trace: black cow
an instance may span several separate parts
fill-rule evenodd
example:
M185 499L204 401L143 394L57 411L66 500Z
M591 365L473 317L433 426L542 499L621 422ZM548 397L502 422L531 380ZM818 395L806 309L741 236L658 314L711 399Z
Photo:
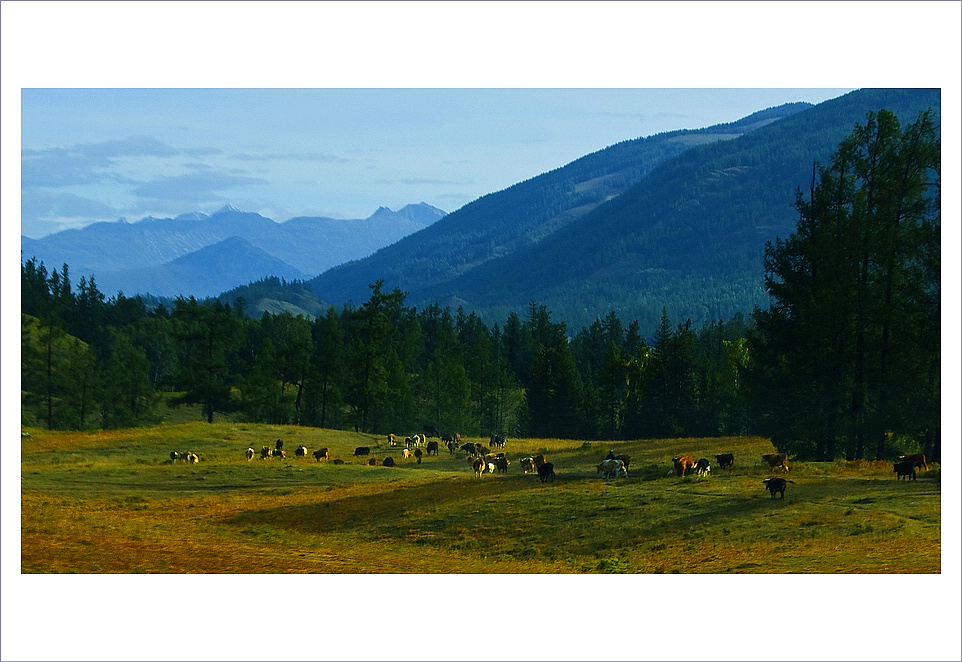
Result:
M172 462L176 462L180 456L180 454L176 451L171 451L170 454L170 458Z
M370 451L370 447L357 447L354 452L354 456L362 456L369 455Z
M439 451L439 446L438 442L434 441L428 441L426 449L428 455L432 454L438 455Z
M727 453L714 456L720 469L732 469L733 467L734 458L732 453Z
M464 450L468 455L474 455L478 452L474 443L473 442L469 442L464 444L460 448L460 450Z
M776 493L780 493L783 499L788 482L789 484L794 482L780 477L774 477L762 481L770 491L772 499L775 499Z
M909 480L917 480L915 469L915 464L910 460L906 460L894 464L893 472L897 473L897 480L900 480L904 477L908 477Z
M393 467L395 466L395 462L393 458L389 456L384 458L382 465L386 467Z
M414 452L417 464L421 464L423 454L420 448L416 448Z
M275 449L279 451L283 449L284 442L280 439L277 439L275 443Z
M553 468L553 464L549 462L545 462L538 466L538 474L542 483L548 482L549 480L553 482L555 475Z

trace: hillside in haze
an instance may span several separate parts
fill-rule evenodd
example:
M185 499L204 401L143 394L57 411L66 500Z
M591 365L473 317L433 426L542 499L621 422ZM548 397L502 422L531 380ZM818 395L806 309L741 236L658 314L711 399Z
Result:
M531 300L546 305L555 317L576 330L613 310L623 319L640 321L642 332L651 335L665 307L672 321L729 319L733 314L768 304L763 282L764 243L793 233L797 216L793 206L796 189L809 187L813 161L827 163L840 142L870 111L888 108L906 124L930 106L940 116L940 90L862 90L810 107L791 107L792 112L767 111L763 121L754 116L735 124L754 130L730 131L723 141L723 128L664 135L618 145L469 204L438 223L362 260L332 269L311 282L316 295L334 304L366 301L367 284L383 278L385 290L397 287L409 293L407 304L421 307L434 302L475 311L489 322L503 322L511 311L524 315ZM631 149L648 156L643 165L618 167L607 157ZM633 183L624 171L639 173Z
M196 294L215 295L225 289L249 283L248 274L256 274L255 279L269 276L307 278L341 263L361 258L441 219L445 212L424 203L406 206L396 212L382 207L366 219L345 220L317 217L295 217L281 224L253 212L243 212L229 205L209 215L199 212L183 214L173 219L146 218L134 223L124 221L95 223L82 229L64 231L36 240L21 236L22 261L34 256L52 269L67 263L75 279L93 273L100 289L110 296L120 289L126 294L149 293L168 296ZM246 254L247 263L234 265L233 275L230 268L231 244L217 248L218 244L234 237L242 239L261 252ZM201 267L204 260L213 260L218 275L206 278ZM175 261L208 248L193 259L194 267L185 270L184 264ZM173 292L172 287L183 287L181 292ZM221 288L212 291L213 281Z

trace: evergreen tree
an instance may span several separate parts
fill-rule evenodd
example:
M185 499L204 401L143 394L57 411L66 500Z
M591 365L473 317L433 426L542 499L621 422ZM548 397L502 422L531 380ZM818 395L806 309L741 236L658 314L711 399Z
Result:
M940 426L931 406L923 420L903 406L914 393L923 392L928 401L939 391L930 342L939 306L939 274L926 266L938 261L939 143L931 112L924 113L903 132L895 115L883 110L871 114L842 142L827 168L816 164L808 197L797 194L798 223L795 234L765 248L766 287L773 301L769 310L755 313L760 333L754 338L752 383L758 424L781 449L814 459L831 460L843 453L847 458L885 457L887 432L904 431L921 435Z

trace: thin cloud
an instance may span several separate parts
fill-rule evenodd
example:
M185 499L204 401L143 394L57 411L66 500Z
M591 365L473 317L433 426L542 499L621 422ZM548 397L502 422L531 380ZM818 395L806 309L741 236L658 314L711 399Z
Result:
M160 200L176 200L192 202L206 201L227 190L267 185L268 181L261 178L231 174L214 171L199 171L182 175L161 177L134 188L131 193L140 198Z

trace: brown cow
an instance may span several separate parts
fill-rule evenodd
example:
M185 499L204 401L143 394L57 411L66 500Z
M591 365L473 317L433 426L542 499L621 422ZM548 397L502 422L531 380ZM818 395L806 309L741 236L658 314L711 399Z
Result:
M785 473L789 471L787 460L787 455L784 453L779 453L775 454L765 454L761 457L770 465L770 471L777 467L782 467Z
M918 454L904 455L899 458L898 462L910 462L913 467L920 468L927 470L926 458L923 452Z
M533 456L532 460L537 468L539 468L547 462L545 454L539 454L534 456Z
M615 456L615 459L621 460L624 466L626 474L629 467L630 462L631 458L629 455L622 454Z
M329 449L325 447L317 450L313 453L313 455L316 461L326 460L330 460L331 457Z
M780 493L782 498L784 499L784 494L788 483L794 484L793 481L787 480L784 478L778 477L774 477L762 481L770 491L772 499L775 499L776 493Z
M368 460L367 464L370 466L377 466L378 463L376 458L372 457Z
M683 476L691 473L695 466L695 460L689 455L686 454L672 459L676 476Z
M481 477L482 473L484 473L486 468L486 463L483 459L479 458L473 458L469 460L474 471L477 477Z

